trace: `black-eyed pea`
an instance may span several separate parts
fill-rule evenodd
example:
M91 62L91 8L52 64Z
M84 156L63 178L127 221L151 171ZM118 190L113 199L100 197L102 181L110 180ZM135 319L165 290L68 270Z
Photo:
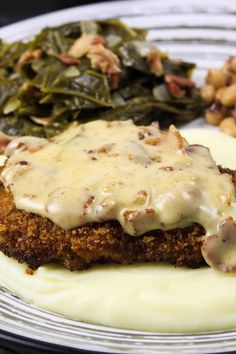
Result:
M235 74L236 72L236 56L234 57L232 57L229 62L230 71L231 69Z
M207 85L203 87L202 87L201 91L201 95L203 100L206 104L209 104L214 100L215 96L215 90L214 86L207 84L209 85Z
M236 84L236 73L231 73L231 75L229 75L229 80L228 80L230 85L235 84Z
M223 65L220 70L221 70L221 71L224 75L228 75L230 70L230 66L228 61L226 61Z
M218 111L212 111L208 110L206 113L206 119L209 124L215 125L219 125L219 124L223 118L222 113Z
M236 118L236 105L229 111L231 112L227 115L234 118L235 120Z
M221 96L224 91L226 87L222 87L220 88L216 91L216 95L215 96L216 100L220 100L219 101L221 100Z
M224 86L225 85L225 81L226 79L224 74L221 70L217 69L209 69L208 72L206 79L206 83L211 85L214 86L215 89L217 89Z
M229 107L230 106L234 106L232 105L236 104L236 84L233 84L225 88L224 89L220 94L219 99L221 103L225 106Z
M236 119L235 119L232 117L227 117L223 119L219 126L221 130L222 131L227 134L232 135L230 136L236 137Z

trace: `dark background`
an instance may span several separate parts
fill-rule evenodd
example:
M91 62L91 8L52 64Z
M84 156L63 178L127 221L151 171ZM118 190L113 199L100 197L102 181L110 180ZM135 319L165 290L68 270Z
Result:
M0 27L21 20L34 16L57 10L71 7L75 6L107 1L109 0L99 0L101 1L92 0L88 1L84 0L0 0Z

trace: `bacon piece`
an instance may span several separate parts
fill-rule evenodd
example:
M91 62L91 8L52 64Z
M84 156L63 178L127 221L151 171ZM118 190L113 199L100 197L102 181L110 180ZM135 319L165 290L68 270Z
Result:
M86 202L85 203L83 209L84 209L83 214L84 215L88 214L89 210L89 209L95 198L94 196L90 196Z
M196 87L195 86L195 84L191 79L183 77L177 76L178 75L167 74L165 77L165 81L167 85L167 87L171 95L177 98L180 98L184 96L185 95L185 91L181 89L192 88Z
M191 88L195 87L195 83L189 78L182 77L175 75L171 74L167 74L165 77L165 81L168 82L173 82L180 86L182 88L187 88L185 87Z
M106 48L102 44L92 45L87 56L91 61L92 68L96 69L100 69L103 73L106 73L112 75L120 73L119 64L119 60L117 56L110 50Z
M35 60L41 58L42 54L42 50L40 49L36 49L31 51L28 50L22 54L18 61L16 65L18 68L24 63L31 60Z
M151 124L151 126L156 128L159 129L160 129L160 125L158 121L153 121Z
M153 208L145 208L147 209L134 211L130 210L126 210L123 214L125 223L130 226L130 228L134 233L135 234L139 233L140 229L143 229L143 226L146 225L150 224L153 220L155 218L156 212Z
M181 89L179 85L178 85L174 82L167 82L167 87L171 95L176 98L180 98L184 96L185 94L186 93L182 90Z
M161 138L159 137L151 137L153 138L149 138L144 141L144 143L148 145L152 145L155 146L160 144L161 142Z
M91 46L100 44L104 45L105 43L105 38L101 36L91 34L83 33L82 36L75 41L69 50L68 54L76 58L80 58L87 54L90 50Z
M163 66L161 61L162 57L162 53L156 49L154 49L148 54L147 59L149 63L150 67L151 74L152 73L156 75L156 76L160 76L163 75L164 71Z
M31 152L35 152L39 151L42 147L49 143L47 139L45 139L34 137L30 137L30 141L28 137L16 137L13 139L11 139L10 143L7 145L4 151L5 155L8 157L12 156L17 150L19 150L23 151L27 150Z
M105 45L106 41L105 38L99 35L96 35L92 40L92 45L95 45L100 44Z
M135 201L135 203L137 203L141 205L145 204L148 198L148 194L147 191L143 190L140 190L138 193L138 195Z
M67 65L78 65L80 62L78 58L74 57L71 55L67 53L61 53L59 56L60 61L64 64Z
M90 59L92 68L97 69L101 71L109 76L109 84L112 89L117 87L118 85L120 74L119 62L119 58L109 49L104 46L105 42L105 38L101 36L88 34L84 33L79 39L74 42L68 53L71 57L80 58L86 55Z
M120 71L116 73L114 73L109 75L109 85L111 89L114 89L118 87L119 80L120 76Z
M206 238L202 246L202 254L207 264L213 268L223 272L236 272L236 251L235 253L236 245L236 224L232 216L222 221L219 227L219 235L213 235L206 237Z
M185 153L186 141L181 135L174 125L171 125L168 130L165 138L168 144L174 151L179 152Z
M99 153L103 153L108 154L113 148L115 144L116 143L112 143L110 144L106 144L101 147L96 151Z
M152 131L151 133L148 129L145 128L141 128L143 129L139 131L141 132L138 132L139 141L140 140L142 140L152 135Z
M0 153L4 153L6 146L15 138L13 137L8 135L2 132L0 132Z

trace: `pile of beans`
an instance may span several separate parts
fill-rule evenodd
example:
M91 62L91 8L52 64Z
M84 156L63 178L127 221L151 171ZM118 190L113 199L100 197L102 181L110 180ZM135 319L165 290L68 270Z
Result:
M219 125L220 129L224 132L233 136L236 137L236 56L234 57L230 57L224 64L222 68L218 69L209 69L206 78L206 84L201 90L201 94L207 108L206 111L206 118L209 123L215 125Z

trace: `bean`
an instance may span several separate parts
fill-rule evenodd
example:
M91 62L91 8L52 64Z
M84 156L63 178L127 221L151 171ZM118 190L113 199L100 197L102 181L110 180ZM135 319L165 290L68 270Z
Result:
M217 111L207 111L206 114L206 119L208 123L214 125L218 125L221 121L223 118L222 113Z
M236 73L236 56L232 58L231 57L229 64L231 70L235 73Z
M223 119L219 126L221 130L222 131L227 134L232 135L230 136L236 137L236 120L232 117L227 117Z
M209 69L208 72L206 79L206 83L214 86L215 89L217 89L225 85L225 75L220 70L216 69Z
M220 93L219 98L219 99L223 105L228 107L229 106L234 106L232 105L236 104L236 84L233 84L227 87Z
M226 76L226 82L227 80L227 76L229 76L230 70L230 66L228 61L226 61L222 67L221 66L220 70L223 74L224 75Z
M210 85L205 85L207 86L202 87L201 91L201 95L203 99L206 104L209 104L214 100L215 96L215 90L214 86Z
M230 85L235 84L236 84L236 73L234 73L229 76L229 81Z
M219 88L216 92L216 99L219 100L221 99L221 96L223 92L224 92L226 87L223 87Z

